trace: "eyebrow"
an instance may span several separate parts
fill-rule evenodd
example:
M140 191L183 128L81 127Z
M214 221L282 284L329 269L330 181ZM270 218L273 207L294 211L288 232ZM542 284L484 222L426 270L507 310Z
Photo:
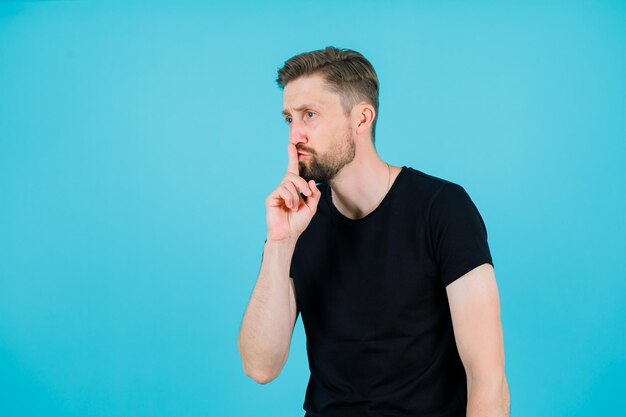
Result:
M293 109L296 111L300 111L303 110L307 108L315 108L316 106L312 104L304 104L300 106ZM283 110L282 113L283 116L290 114L291 113L287 110Z

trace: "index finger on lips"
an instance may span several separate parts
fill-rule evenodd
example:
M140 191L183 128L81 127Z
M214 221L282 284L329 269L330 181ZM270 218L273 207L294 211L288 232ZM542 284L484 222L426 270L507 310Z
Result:
M289 142L288 147L288 167L287 171L296 175L299 175L299 171L298 160L297 150L296 146Z

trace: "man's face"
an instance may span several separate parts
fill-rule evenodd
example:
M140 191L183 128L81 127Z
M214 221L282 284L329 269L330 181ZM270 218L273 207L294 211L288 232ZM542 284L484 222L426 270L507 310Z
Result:
M283 115L290 128L290 141L295 144L298 150L299 175L308 182L311 178L316 182L329 183L343 167L354 159L355 153L355 139L350 127L350 119L344 112L338 95L327 88L324 84L324 79L319 75L312 75L298 78L290 82L284 87L283 96Z

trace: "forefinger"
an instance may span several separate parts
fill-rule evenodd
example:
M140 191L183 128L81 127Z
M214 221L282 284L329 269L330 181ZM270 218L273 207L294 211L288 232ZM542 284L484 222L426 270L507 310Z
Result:
M287 171L294 174L299 176L298 154L297 149L295 145L289 142L288 147L288 167Z

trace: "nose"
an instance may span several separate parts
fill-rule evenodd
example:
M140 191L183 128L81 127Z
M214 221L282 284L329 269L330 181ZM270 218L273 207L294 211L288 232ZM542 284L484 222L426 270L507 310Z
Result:
M290 139L289 137L290 142L296 145L301 142L307 142L307 136L305 126L302 124L297 122L294 117L294 120L290 124Z

